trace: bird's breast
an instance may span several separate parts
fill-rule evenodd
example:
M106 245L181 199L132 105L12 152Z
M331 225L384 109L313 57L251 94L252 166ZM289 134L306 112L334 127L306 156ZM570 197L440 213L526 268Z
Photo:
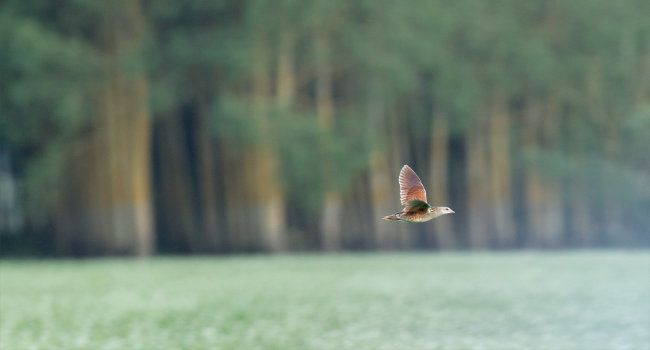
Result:
M410 214L404 214L400 216L401 219L405 221L418 223L421 222L425 222L430 220L434 218L436 216L432 214L434 213L414 213Z

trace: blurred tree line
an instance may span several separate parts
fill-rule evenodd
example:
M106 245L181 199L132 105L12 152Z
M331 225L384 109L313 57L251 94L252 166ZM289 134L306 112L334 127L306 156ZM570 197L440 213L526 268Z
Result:
M649 246L650 236L650 5L648 1L388 0L170 1L5 0L0 6L0 233L3 253L20 250L69 255L148 255L155 251L184 253L363 249L502 249L526 247ZM378 219L399 209L397 174L402 164L410 164L421 176L432 204L452 206L458 213L421 225L386 223Z

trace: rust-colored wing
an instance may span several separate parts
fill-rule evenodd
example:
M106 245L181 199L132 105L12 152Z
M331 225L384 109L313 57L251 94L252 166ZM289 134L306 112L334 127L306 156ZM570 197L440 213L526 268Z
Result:
M411 201L416 200L421 201L427 203L426 191L420 179L417 175L408 165L404 165L401 170L399 176L400 192L400 196L401 204L406 206Z

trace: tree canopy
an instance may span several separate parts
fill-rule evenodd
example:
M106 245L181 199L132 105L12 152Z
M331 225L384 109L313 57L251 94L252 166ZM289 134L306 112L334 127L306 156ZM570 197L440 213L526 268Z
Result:
M7 251L20 242L35 247L47 243L46 251L63 254L149 254L153 251L219 252L340 249L426 249L649 245L650 205L650 67L650 3L641 0L605 1L428 0L394 1L291 0L273 1L76 1L7 0L0 7L0 153L11 160L0 171L10 178L19 195L0 204L0 233ZM421 176L437 204L457 208L453 219L415 227L387 227L378 218L398 209L396 176L402 164L410 164ZM19 211L25 219L19 228L5 224Z

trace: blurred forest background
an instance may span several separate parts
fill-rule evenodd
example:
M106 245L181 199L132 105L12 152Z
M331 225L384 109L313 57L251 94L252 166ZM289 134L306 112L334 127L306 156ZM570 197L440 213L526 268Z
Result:
M486 249L650 246L650 1L554 0L543 1L425 0L277 0L97 1L75 0L4 0L0 6L0 245L3 254L110 255L149 255L155 253L227 253L231 252L402 249ZM399 210L397 175L403 163L411 165L424 181L431 204L451 206L457 213L419 226L384 222L378 218Z

